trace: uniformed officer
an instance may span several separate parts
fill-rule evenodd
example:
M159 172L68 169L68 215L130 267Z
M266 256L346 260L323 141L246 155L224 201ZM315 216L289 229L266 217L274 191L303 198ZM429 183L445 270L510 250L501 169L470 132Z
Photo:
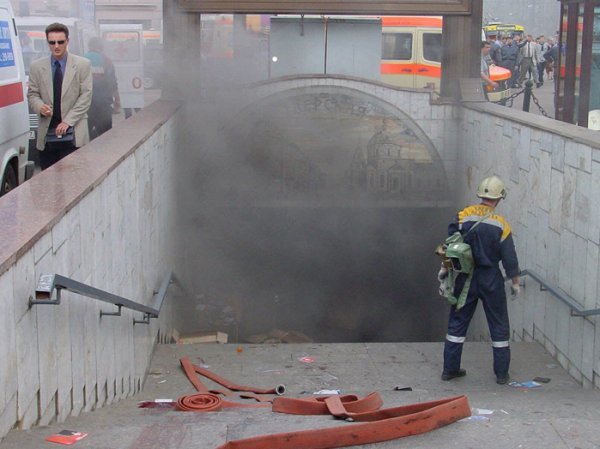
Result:
M505 185L496 175L483 179L476 194L481 200L480 204L472 205L458 212L456 219L448 227L449 236L459 230L464 236L465 242L471 246L475 265L472 280L464 306L457 310L456 306L452 306L449 314L448 327L444 350L444 366L441 378L446 381L466 375L466 370L461 368L461 357L468 327L473 316L479 299L481 299L488 324L492 342L493 354L493 366L497 384L506 384L509 379L510 349L509 345L510 333L504 279L498 263L501 261L507 276L512 279L511 292L515 297L519 292L519 266L510 226L503 217L495 213L495 209L499 202L506 197ZM467 274L460 274L456 280L454 294L459 295L467 277ZM482 220L470 233L466 233L474 224ZM445 274L443 267L438 276L442 278ZM488 218L480 219L489 214Z

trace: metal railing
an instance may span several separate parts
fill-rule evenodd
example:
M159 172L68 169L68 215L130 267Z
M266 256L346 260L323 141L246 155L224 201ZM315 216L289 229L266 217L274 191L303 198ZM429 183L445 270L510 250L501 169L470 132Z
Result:
M572 316L579 316L583 317L595 315L600 315L600 308L592 309L583 309L577 301L563 291L557 286L551 284L547 281L538 273L529 269L521 271L520 275L524 276L528 275L540 284L540 289L543 291L548 291L565 304L570 307Z
M149 324L151 318L158 318L169 286L173 281L173 275L170 271L165 277L161 284L159 290L154 292L156 297L153 308L90 286L58 274L46 274L40 276L35 293L35 298L29 297L29 307L36 305L59 305L61 301L61 291L64 289L77 294L115 305L119 308L116 312L108 312L100 311L100 316L121 316L121 311L122 307L143 313L143 319L139 320L133 319L133 324ZM56 295L53 299L53 293L56 289Z

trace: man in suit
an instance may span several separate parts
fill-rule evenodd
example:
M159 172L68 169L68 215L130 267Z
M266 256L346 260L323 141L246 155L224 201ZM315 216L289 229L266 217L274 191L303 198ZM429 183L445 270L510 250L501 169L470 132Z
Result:
M536 50L537 45L532 35L527 35L527 40L524 42L518 45L520 49L521 60L520 69L520 74L517 85L522 86L523 82L529 71L531 71L533 79L538 89L541 85L539 81L537 68L538 60L538 53Z
M92 82L91 65L88 59L68 53L69 29L61 23L53 23L46 28L45 33L52 56L36 60L30 66L28 95L29 107L40 115L36 146L40 152L40 164L43 171L78 148L89 142L87 114L92 98ZM54 134L60 139L46 140L49 134ZM70 128L75 139L70 139L69 134ZM61 143L60 138L65 139Z

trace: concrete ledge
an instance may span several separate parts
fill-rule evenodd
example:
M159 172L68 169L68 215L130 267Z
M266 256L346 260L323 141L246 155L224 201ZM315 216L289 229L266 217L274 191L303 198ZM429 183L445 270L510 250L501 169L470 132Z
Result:
M526 125L531 128L540 130L559 135L566 139L589 146L593 148L600 149L600 132L585 128L551 118L536 115L516 109L509 108L488 102L466 102L461 105L467 109L471 109Z
M24 254L64 216L70 209L99 184L117 166L149 138L171 117L179 107L179 102L157 101L125 121L121 122L108 132L43 172L38 174L0 199L0 233L3 237L0 241L0 274L4 272Z

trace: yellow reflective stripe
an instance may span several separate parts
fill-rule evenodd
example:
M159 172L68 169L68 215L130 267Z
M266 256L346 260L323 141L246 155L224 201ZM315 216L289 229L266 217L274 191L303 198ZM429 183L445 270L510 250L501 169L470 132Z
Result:
M446 340L450 342L457 343L463 344L466 340L466 337L460 337L448 335L446 335Z
M498 341L496 342L492 341L492 347L495 348L502 348L509 347L509 341Z
M479 220L483 216L489 213L493 209L489 206L483 205L482 204L469 206L462 210L458 214L458 220L459 228L462 229L462 224L466 222ZM502 230L501 241L505 240L511 232L511 228L507 221L501 216L497 214L493 214L485 220L485 223L498 227Z

